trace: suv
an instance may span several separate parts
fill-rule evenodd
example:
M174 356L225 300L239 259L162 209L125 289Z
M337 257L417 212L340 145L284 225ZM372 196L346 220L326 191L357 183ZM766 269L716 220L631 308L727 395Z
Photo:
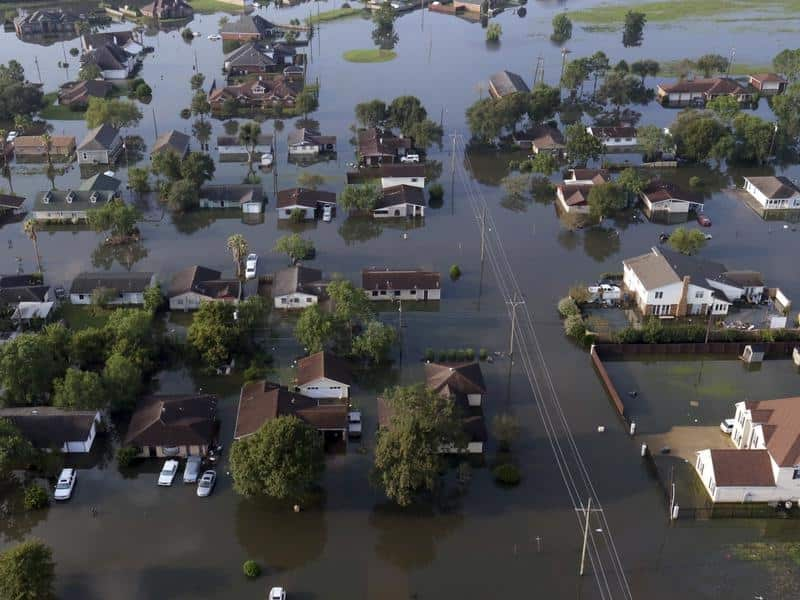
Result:
M66 500L70 498L74 488L77 473L75 469L71 468L66 468L61 471L55 488L54 497L57 500Z
M401 157L400 160L401 163L419 163L420 161L420 156L417 154L408 154L406 155Z
M193 483L197 482L200 473L201 459L199 456L189 456L187 459L183 474L183 483Z

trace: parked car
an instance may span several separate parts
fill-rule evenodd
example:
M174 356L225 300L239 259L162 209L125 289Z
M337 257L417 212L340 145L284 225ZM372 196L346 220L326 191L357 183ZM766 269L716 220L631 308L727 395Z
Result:
M175 477L180 463L177 460L171 459L165 462L159 475L158 480L158 486L171 486Z
M701 226L705 227L709 227L713 224L712 223L711 219L707 216L703 214L698 214L697 217L697 221Z
M76 480L77 472L74 468L66 468L61 471L55 487L54 498L57 500L66 500L70 498L72 494Z
M202 475L198 482L197 489L197 497L206 497L210 495L216 483L216 471L212 470L207 470Z
M420 161L420 156L417 154L409 154L405 155L400 158L401 163L419 163Z
M606 303L620 300L622 296L622 292L619 286L607 284L601 284L594 286L589 286L587 289L590 294L593 301L598 301Z
M253 279L256 277L257 273L258 255L252 253L247 256L246 263L246 270L245 274L247 279Z
M349 411L348 414L348 435L351 437L361 437L362 431L361 411Z
M202 460L200 456L189 456L187 459L183 474L183 479L184 483L193 483L197 482L200 472Z
M208 36L208 40L213 41L218 41L222 39L221 35L219 34L211 34Z
M735 419L729 418L723 420L720 424L720 428L722 432L728 435L732 434L735 423Z
M7 135L6 139L6 143L10 143L14 141L18 136L20 132L14 131L10 131Z
M323 208L323 213L322 218L324 222L330 222L332 219L332 209L331 205L326 204Z
M263 167L267 168L271 166L273 162L273 156L270 154L264 153L266 154L262 154L260 161L260 165Z
M269 593L268 600L286 600L286 591L281 587L273 587Z
M713 236L710 234L706 233L705 235L704 233L704 239L708 241L709 240L713 239Z

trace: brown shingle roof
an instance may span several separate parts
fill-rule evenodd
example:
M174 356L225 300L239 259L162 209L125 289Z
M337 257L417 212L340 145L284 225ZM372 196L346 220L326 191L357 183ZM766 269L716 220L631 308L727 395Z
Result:
M292 266L278 271L274 274L272 288L273 297L277 297L297 292L301 292L319 296L323 294L327 283L322 281L322 270L299 266Z
M668 261L663 255L654 251L649 252L649 253L623 261L623 264L631 269L647 290L651 290L671 284L680 282L681 280Z
M192 291L205 297L221 300L229 299L233 300L241 297L241 282L236 279L221 279L221 272L198 265L185 268L174 275L166 296L170 298Z
M396 156L399 148L410 149L412 145L410 138L403 138L395 136L391 131L372 127L359 130L357 136L358 153L362 156L368 157L373 156Z
M573 180L590 180L596 184L609 182L611 180L610 173L607 169L570 169Z
M21 208L24 203L25 199L26 198L22 197L4 194L0 194L0 208L7 209L17 209Z
M444 395L456 395L481 394L487 393L479 362L446 364L436 363L427 363L425 367L426 383L429 388Z
M378 170L378 177L425 177L425 169L424 165L404 164L382 164Z
M131 417L128 432L125 439L126 444L140 447L153 446L171 447L189 445L209 445L213 443L217 430L216 412L217 396L203 394L201 395L176 395L148 396L140 400L135 411Z
M753 422L774 427L769 439L765 440L765 444L773 459L779 466L784 467L794 466L800 463L800 396L780 399L747 403L747 407L751 410L751 417Z
M557 186L563 196L565 204L569 206L582 206L587 204L589 192L593 186L591 185L561 184Z
M383 189L380 197L376 203L374 208L382 208L402 204L411 204L421 206L425 205L424 193L422 189L415 186L401 185L390 186Z
M296 384L303 385L321 378L327 378L350 386L352 382L352 376L349 367L345 361L327 352L322 351L301 359L297 362L297 367Z
M682 80L672 84L659 84L659 88L666 93L703 93L709 95L719 95L743 93L747 90L731 78L702 78Z
M164 151L172 151L181 156L185 155L189 151L190 137L184 133L174 130L170 130L160 135L155 142L151 151L151 155L157 154Z
M604 127L600 126L591 126L591 134L601 140L611 138L631 138L636 137L636 128L631 126L608 126Z
M710 452L713 466L715 483L717 487L723 486L746 487L773 487L775 483L769 453L765 450L713 449Z
M366 290L387 290L440 289L440 273L418 269L409 269L369 268L362 270L362 288Z
M751 176L745 178L768 198L773 199L779 199L790 198L796 194L800 193L800 189L789 179L783 176L767 176L755 177Z

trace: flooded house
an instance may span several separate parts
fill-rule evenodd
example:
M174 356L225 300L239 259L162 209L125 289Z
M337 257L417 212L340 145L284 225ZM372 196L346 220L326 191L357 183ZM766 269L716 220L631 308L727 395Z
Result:
M318 303L327 297L326 289L329 282L322 279L322 270L301 266L293 266L278 271L273 275L272 292L274 307L278 309L291 310L300 310Z
M372 267L362 270L362 279L361 286L369 300L376 301L398 300L415 301L441 300L441 278L440 273L421 269L397 269Z
M34 448L46 452L55 450L67 454L75 453L84 454L90 452L97 434L97 427L102 421L100 411L66 410L50 406L28 407L0 408L0 419L7 419L18 429L23 437L29 441Z
M390 130L382 128L370 127L372 128L359 129L357 133L357 148L359 163L366 166L373 166L384 164L398 163L413 147L413 140L407 137L397 136Z
M775 211L800 210L800 188L786 176L744 176L744 190L753 198L761 212L765 214Z
M153 18L159 20L177 20L190 18L194 15L194 11L190 4L184 0L157 0L146 5L141 8L141 13L144 17Z
M265 19L259 15L243 14L237 20L228 22L222 25L219 33L224 41L244 41L263 40L273 36L280 32L280 28L276 25Z
M777 95L783 93L788 85L788 80L780 75L773 73L761 73L759 74L752 74L748 76L749 85L758 91L760 95L767 96Z
M139 65L137 56L128 52L120 46L110 42L107 42L103 44L85 51L81 58L81 62L83 66L95 65L100 71L101 75L104 80L124 80L130 78Z
M167 152L172 152L182 159L189 154L191 137L174 129L162 133L156 140L151 150L151 157L160 153Z
M271 78L260 77L257 79L218 88L214 80L207 96L213 112L217 113L221 112L226 101L234 101L239 109L255 111L268 111L278 106L285 108L294 107L297 98L303 87L302 83L281 75Z
M243 162L248 160L252 151L252 160L259 163L272 162L274 156L273 141L273 136L270 134L259 134L254 144L250 145L243 144L239 138L235 136L221 136L217 137L217 146L219 154L219 158L221 162Z
M488 90L491 97L497 99L505 97L515 93L529 93L530 89L521 76L515 73L506 70L502 70L492 75L489 79L488 86Z
M99 80L70 82L63 85L58 92L58 99L59 105L67 106L77 111L81 110L85 110L88 105L90 98L107 98L112 92L115 86L109 81Z
M71 304L90 305L96 293L103 293L107 295L106 304L113 306L144 306L144 295L146 290L156 284L156 275L151 272L101 272L97 273L82 273L74 278L69 291L69 299Z
M85 190L48 190L40 192L36 195L32 209L32 214L34 219L41 222L74 223L86 220L88 210L101 206L117 196L117 192L98 190L91 191Z
M15 32L19 37L31 36L72 36L78 34L80 22L78 15L59 9L39 9L29 12L25 11L13 20Z
M263 74L272 73L280 70L284 68L285 64L283 60L278 61L272 55L271 57L268 48L259 42L248 42L226 55L223 64L223 68L229 77Z
M173 276L166 295L168 299L170 310L197 310L203 302L219 302L235 304L239 302L242 297L242 282L237 278L222 278L222 272L199 265L194 265L180 271Z
M126 30L128 31L98 32L82 35L81 40L83 51L89 51L110 44L119 48L131 55L140 55L144 50L144 45L141 33L135 30Z
M757 93L755 89L741 84L735 80L727 77L716 77L714 78L707 78L685 79L672 84L659 83L657 87L657 99L664 107L680 107L694 105L703 106L712 99L723 96L731 96L741 104L748 104L753 102Z
M276 204L279 219L283 220L292 218L293 214L302 213L303 220L314 220L318 212L328 206L335 209L337 201L335 192L325 191L299 187L279 191L277 197Z
M345 399L349 397L349 391L353 381L352 374L346 361L326 351L321 351L298 360L294 383L298 391L306 396L314 398Z
M292 130L288 135L288 153L290 157L311 157L326 153L336 153L336 136L321 135L319 131L306 128Z
M623 149L629 149L638 146L637 131L635 127L622 125L624 126L590 126L586 128L586 131L601 142L606 150Z
M23 213L23 209L25 198L17 196L5 194L0 194L0 219L11 216L21 214Z
M566 214L589 215L590 211L588 200L589 194L593 186L605 184L610 182L610 176L608 171L603 169L571 169L569 178L556 186L556 198L559 208Z
M425 218L425 200L423 188L407 185L398 185L389 187L383 189L372 211L372 216L379 219L390 218Z
M50 136L50 145L48 150L48 142L43 135L33 135L31 136L18 136L13 143L15 158L21 162L47 162L49 153L50 160L54 162L69 162L73 159L76 149L76 140L74 136Z
M645 215L652 221L669 223L687 220L689 212L702 212L704 204L699 195L682 189L674 183L658 180L654 180L649 182L639 194Z
M564 136L557 128L547 125L535 125L523 131L514 131L512 135L513 140L516 145L524 149L529 149L535 154L542 152L548 153L558 156L562 156L566 148L566 144Z
M374 174L369 173L369 176L377 176L380 180L382 189L392 188L398 186L409 186L424 189L425 186L426 174L425 166L420 164L382 164Z
M82 165L91 165L95 164L110 165L114 164L121 154L123 150L123 141L119 131L110 125L106 124L102 124L88 132L77 148L78 163Z
M224 209L233 208L241 210L244 214L259 214L263 212L265 197L261 185L243 184L204 184L199 191L199 207L207 209Z

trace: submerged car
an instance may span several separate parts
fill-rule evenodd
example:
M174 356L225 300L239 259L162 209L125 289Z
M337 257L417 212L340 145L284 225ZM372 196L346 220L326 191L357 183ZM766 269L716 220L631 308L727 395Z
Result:
M286 600L286 591L281 587L273 587L269 593L268 600Z
M703 214L698 214L697 217L697 221L701 226L705 227L709 227L713 224L712 223L711 219L707 216Z
M735 419L729 418L723 420L720 424L720 428L723 433L730 435L733 431L735 423Z
M61 471L55 488L54 497L57 500L66 500L70 498L72 494L76 480L77 472L74 468L66 468Z
M213 470L207 470L202 475L198 482L197 489L197 497L206 497L210 495L216 483L216 472Z
M165 462L159 475L158 480L158 486L171 486L175 478L179 465L179 461L172 459Z
M246 263L246 272L245 270L246 279L253 279L256 277L257 273L258 257L256 253L252 253L247 256Z
M183 474L183 483L193 483L197 482L199 476L202 459L198 456L189 456L187 459Z
M351 437L360 437L362 433L362 428L361 411L350 411L348 414L348 435Z

